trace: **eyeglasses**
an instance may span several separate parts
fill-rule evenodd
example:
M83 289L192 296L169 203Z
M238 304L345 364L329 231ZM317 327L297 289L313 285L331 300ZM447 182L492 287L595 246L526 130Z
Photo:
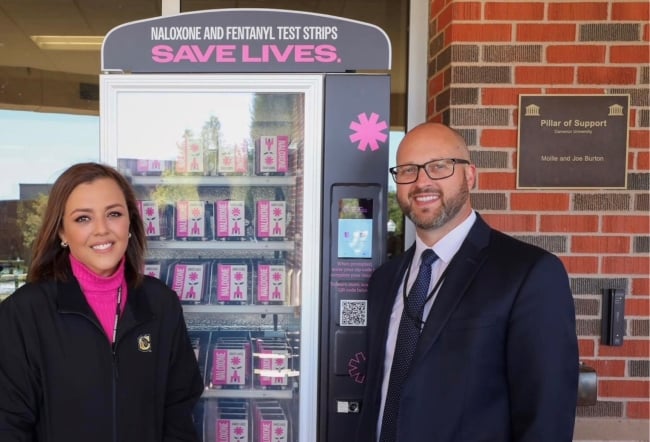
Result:
M417 181L420 169L423 169L428 177L433 180L439 180L447 178L454 174L456 164L470 164L470 161L463 159L452 158L448 159L441 159L433 160L423 164L406 164L390 168L389 170L395 183L400 184L408 184Z

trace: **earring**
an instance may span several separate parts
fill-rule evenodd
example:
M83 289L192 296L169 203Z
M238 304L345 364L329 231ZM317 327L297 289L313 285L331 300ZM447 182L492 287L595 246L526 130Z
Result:
M129 232L128 237L129 238L133 237L132 236L131 232Z
M65 248L68 247L68 243L66 241L62 240L60 244L61 246L61 247Z

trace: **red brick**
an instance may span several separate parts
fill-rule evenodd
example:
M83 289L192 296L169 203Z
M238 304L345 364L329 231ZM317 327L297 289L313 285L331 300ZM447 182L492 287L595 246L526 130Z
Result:
M523 232L532 232L536 231L536 215L523 215L501 214L482 213L480 214L488 224L494 228L508 233Z
M650 21L650 3L646 2L612 2L612 20L619 21L627 20L636 22L641 21Z
M588 236L572 236L571 243L571 253L607 253L611 254L616 253L630 253L630 237L614 236L598 236L590 235Z
M556 94L560 95L562 94L566 95L573 94L605 94L606 90L603 88L580 88L563 87L559 88L547 88L547 94Z
M553 42L571 42L576 41L576 25L570 24L518 24L516 32L516 41L521 42L542 42L546 41Z
M569 194L537 193L517 193L511 195L511 209L514 210L550 211L556 211L560 210L565 211L569 211Z
M454 2L450 5L452 12L452 20L481 20L481 12L482 6L481 2Z
M631 234L650 233L650 217L646 216L635 216L613 215L604 215L602 221L602 231L605 233L622 233Z
M633 170L634 168L634 164L636 156L635 156L633 152L628 152L627 161L627 166L629 170Z
M519 84L551 84L555 85L562 84L572 84L574 81L574 68L572 67L529 66L519 66L515 68L515 82Z
M637 296L650 296L650 278L632 278L632 287L631 294Z
M620 257L608 256L603 258L602 267L602 273L616 274L619 275L625 274L632 275L647 275L650 268L650 258L646 257Z
M629 316L642 316L646 317L650 316L650 299L644 298L638 298L628 297L625 301L625 314Z
M510 24L453 24L445 33L445 43L448 45L457 42L471 42L475 43L482 42L507 42L512 40L512 30Z
M519 105L519 96L522 94L542 94L542 88L509 88L487 87L481 88L481 104L485 106L496 105Z
M641 63L646 64L650 62L650 52L647 45L643 44L644 45L638 45L614 46L610 47L610 62L615 63Z
M641 130L629 130L629 147L636 148L646 148L650 147L650 132L646 129Z
M578 68L578 84L599 84L632 85L636 84L636 77L637 67L631 67L627 68L619 67L591 67L583 66Z
M560 258L569 274L594 274L598 272L598 257L582 256L571 256L561 255Z
M650 356L650 341L647 339L633 339L626 337L621 346L612 346L598 345L598 356L603 357L618 357L641 358L646 358Z
M630 128L632 128L636 127L636 108L633 108L629 109L629 120L628 124Z
M485 129L481 132L479 144L482 148L495 147L503 148L504 147L511 147L515 148L517 145L517 137L518 133L516 129Z
M642 398L647 398L650 385L650 381L630 380L600 380L598 383L598 395L599 397Z
M546 51L546 58L549 63L604 63L606 58L606 46L588 45L570 45L568 46L549 46Z
M650 401L628 401L627 405L626 414L627 418L636 419L650 419Z
M550 3L548 6L548 20L570 21L593 20L607 20L608 4L604 2L583 3L581 2L563 2L561 3Z
M443 90L444 86L444 73L437 73L439 74L429 79L428 84L428 97L432 97L436 96L439 92Z
M485 3L485 20L513 20L517 21L526 20L534 20L539 21L544 18L544 4L539 2L525 2L521 1L514 5L510 2L489 2Z
M437 27L437 31L440 32L446 29L452 22L452 8L449 6L440 11L438 15L436 22Z
M637 160L636 163L636 168L634 168L638 171L646 171L650 170L650 153L648 152L638 152L636 155Z
M579 353L580 357L593 357L595 354L595 347L596 347L594 339L579 339L578 341Z
M595 369L598 376L601 377L625 377L625 371L626 361L621 359L586 359L581 361L587 365Z
M541 215L540 224L540 232L597 232L599 223L598 216L594 215Z
M478 185L480 190L512 190L516 188L516 173L498 172L479 172L478 177Z
M446 0L432 0L431 3L430 11L431 15L431 19L435 19L435 18L445 6Z

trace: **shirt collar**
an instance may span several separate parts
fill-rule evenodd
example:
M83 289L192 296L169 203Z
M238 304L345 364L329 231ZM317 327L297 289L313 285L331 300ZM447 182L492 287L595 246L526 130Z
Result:
M433 247L429 247L416 235L415 243L416 247L414 257L414 265L417 257L417 265L419 266L421 254L426 249L432 249L440 259L447 265L460 248L463 242L467 236L477 217L476 213L473 209L469 216L462 222L437 242Z

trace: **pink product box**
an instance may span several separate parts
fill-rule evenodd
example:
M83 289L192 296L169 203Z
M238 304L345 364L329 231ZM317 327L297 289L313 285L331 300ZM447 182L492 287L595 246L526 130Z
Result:
M257 424L256 426L258 430L255 439L256 442L289 442L288 431L288 422L286 418L283 414L260 414L257 420Z
M178 294L180 301L187 302L200 303L204 293L205 287L205 279L208 271L206 264L186 264L178 263L173 266L173 273L170 287Z
M171 165L170 162L157 159L152 160L144 159L136 159L136 173L140 175L161 175L165 171L171 169Z
M284 388L288 388L288 375L290 355L289 351L285 349L270 349L266 348L257 352L258 356L259 379L258 377L259 384L262 388L273 387Z
M199 141L185 138L177 144L178 150L178 154L175 168L177 173L192 173L203 174L205 171L205 165L204 150Z
M228 387L233 388L243 388L246 384L246 377L247 365L246 350L241 346L234 348L222 348L218 343L216 347L213 351L213 358L211 382L213 387L218 388Z
M218 156L217 173L226 175L229 174L244 175L248 173L248 145L245 141L238 144L232 144L224 146L220 146L218 152Z
M243 338L227 337L220 337L217 341L217 348L243 348L245 351L245 357L247 362L246 367L246 376L249 380L252 372L252 364L248 363L248 361L251 361L251 341Z
M257 200L256 221L256 233L258 238L263 239L284 239L286 234L286 201Z
M161 223L160 208L156 202L148 200L141 200L137 202L138 204L138 208L144 224L145 234L148 238L161 237Z
M217 303L222 304L246 304L249 302L248 289L248 277L249 270L247 264L230 264L218 263L216 274L216 293Z
M269 264L259 263L257 267L257 289L255 301L259 304L284 304L286 297L286 270L284 264Z
M161 263L145 263L143 270L143 274L146 275L151 276L158 279L161 279L161 267L162 267Z
M234 415L230 416L226 415L227 416L220 416L216 421L216 442L249 442L249 437L248 420L246 416L240 416Z
M282 175L288 173L289 153L289 137L285 135L277 136L261 136L256 147L256 174Z
M176 238L183 239L204 240L209 238L210 233L207 227L209 223L206 218L210 216L206 211L206 204L202 201L177 201L176 206Z
M244 201L221 200L215 202L216 235L217 239L245 239L245 208Z

